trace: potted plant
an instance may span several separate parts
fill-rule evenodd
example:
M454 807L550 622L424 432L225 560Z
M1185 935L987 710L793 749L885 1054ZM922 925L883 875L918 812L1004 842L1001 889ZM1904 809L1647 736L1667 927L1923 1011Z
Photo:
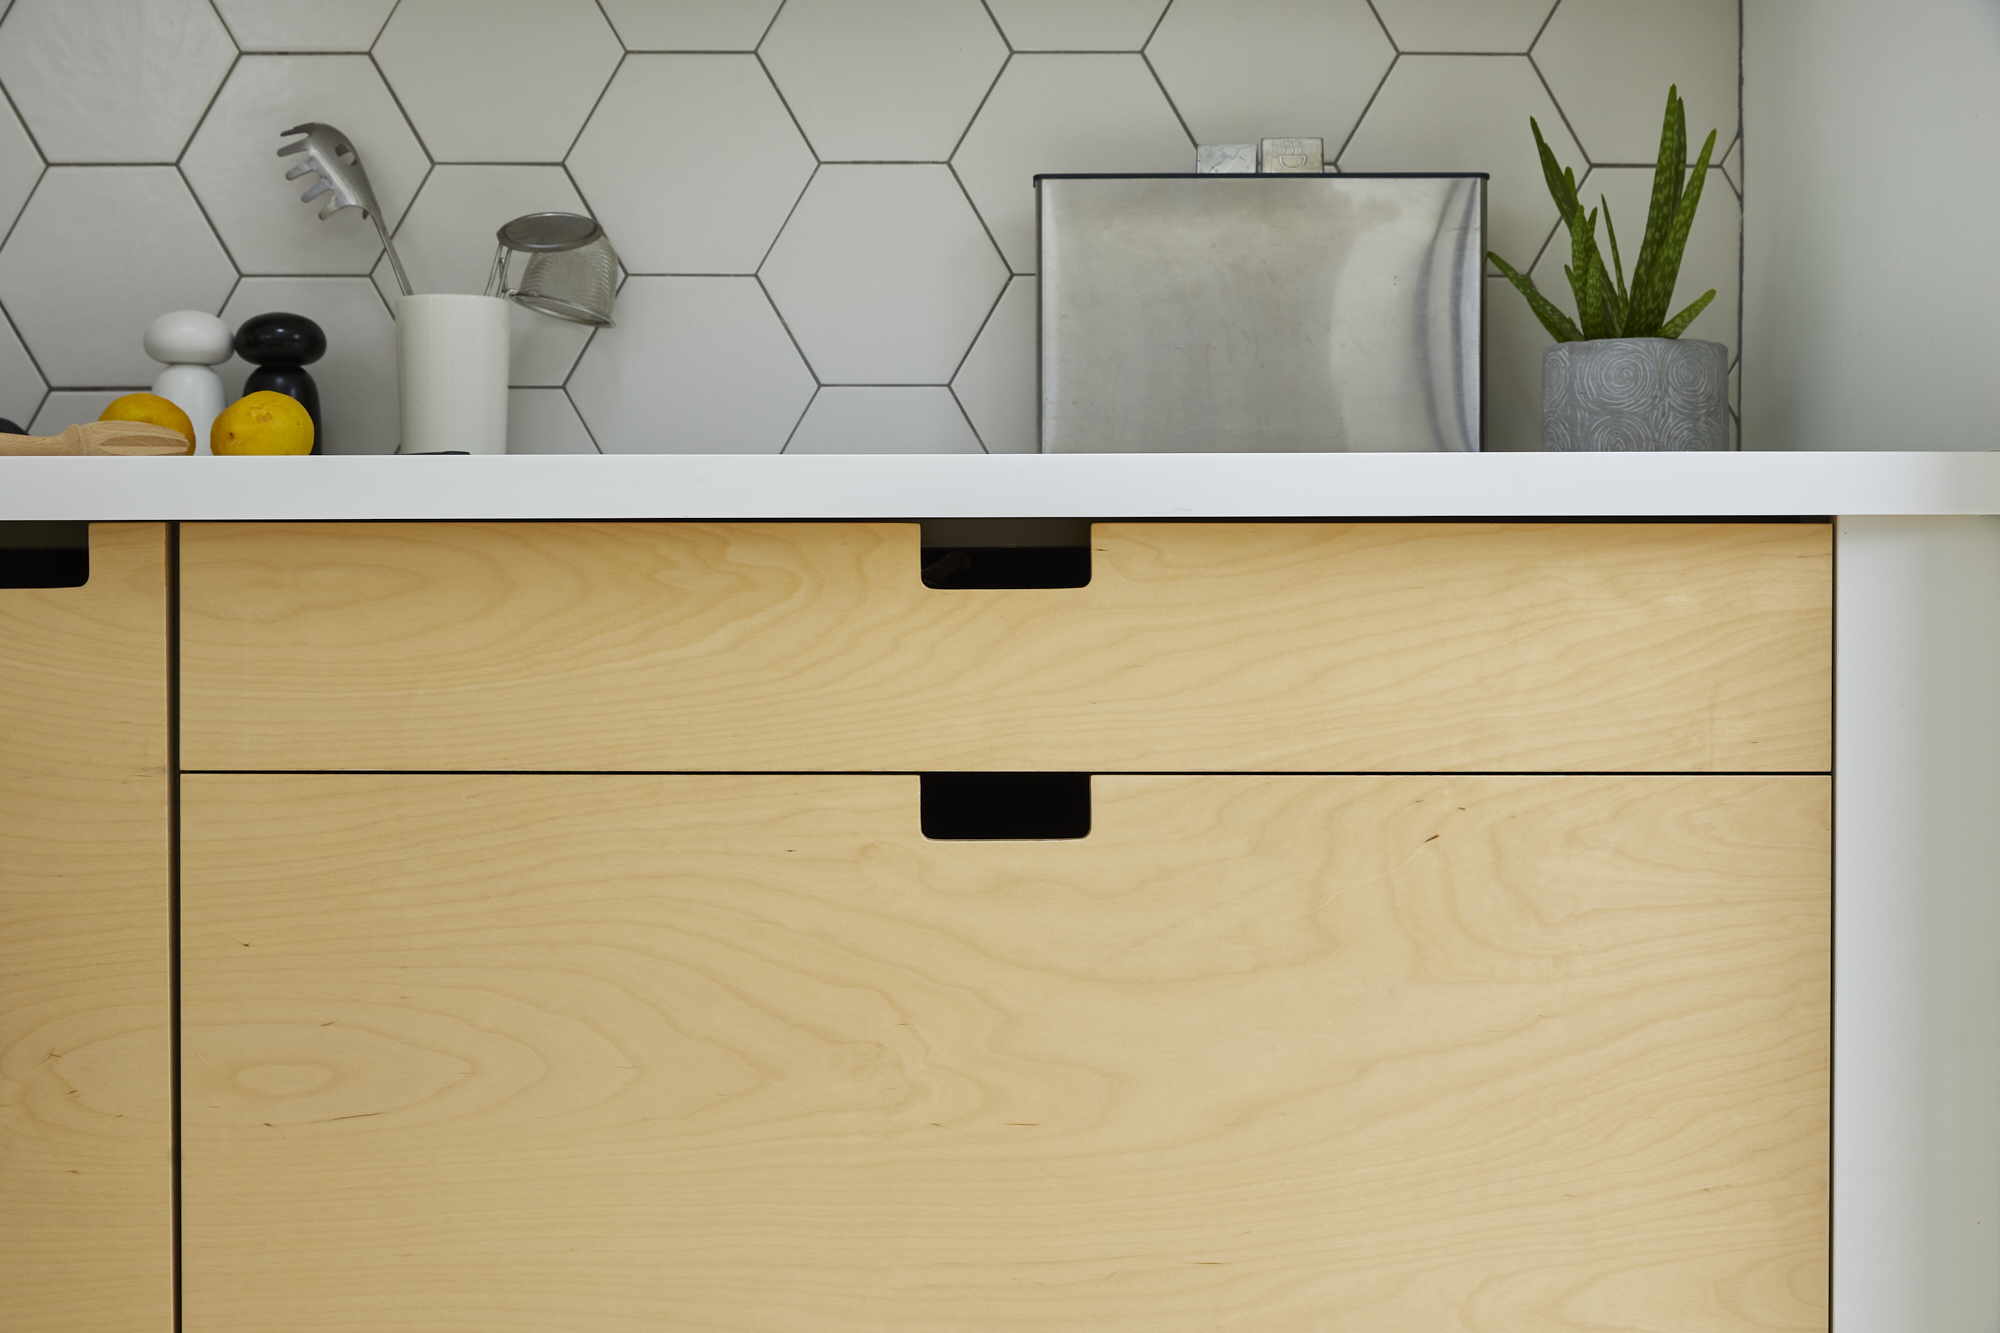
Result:
M1544 356L1543 444L1550 451L1714 450L1730 448L1727 402L1728 353L1724 344L1679 337L1717 294L1712 288L1671 318L1667 312L1717 136L1712 129L1691 173L1684 177L1687 141L1684 103L1670 87L1647 224L1628 289L1607 199L1600 195L1612 259L1608 270L1595 237L1598 210L1583 211L1573 171L1560 167L1532 117L1530 122L1548 185L1570 237L1571 261L1564 269L1579 313L1574 321L1538 291L1532 280L1492 251L1488 256L1523 295L1556 343Z

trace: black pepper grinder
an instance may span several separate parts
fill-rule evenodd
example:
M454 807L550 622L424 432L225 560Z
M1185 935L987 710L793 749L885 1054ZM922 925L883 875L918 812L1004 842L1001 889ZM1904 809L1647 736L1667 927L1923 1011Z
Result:
M247 319L234 334L235 354L258 367L245 380L243 395L270 390L292 396L306 409L314 428L313 454L323 454L324 435L317 384L304 366L323 357L327 346L323 329L309 317L278 311Z

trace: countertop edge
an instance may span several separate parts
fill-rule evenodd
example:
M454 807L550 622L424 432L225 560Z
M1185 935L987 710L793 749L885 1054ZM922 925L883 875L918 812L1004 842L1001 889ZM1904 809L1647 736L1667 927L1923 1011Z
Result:
M2000 514L2000 452L1828 451L1592 454L1506 453L962 455L557 455L159 459L15 458L0 460L0 520L136 521L653 519L1180 518L1694 517Z

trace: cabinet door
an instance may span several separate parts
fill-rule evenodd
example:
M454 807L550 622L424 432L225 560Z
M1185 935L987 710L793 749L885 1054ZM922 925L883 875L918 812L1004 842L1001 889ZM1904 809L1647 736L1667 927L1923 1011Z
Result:
M1089 836L1074 841L944 842L921 836L915 776L190 775L184 790L185 1302L202 1333L685 1329L812 1333L1274 1330L1755 1330L1824 1328L1828 1208L1829 780L1818 776L1097 776Z
M1122 771L1826 771L1831 757L1831 536L1826 524L1359 523L1096 524L1089 587L936 591L922 585L918 524L351 523L188 525L184 550L184 752L190 769Z
M164 1332L172 1326L172 1207L167 575L165 528L158 523L92 525L89 582L75 588L0 589L0 1325L40 1333Z

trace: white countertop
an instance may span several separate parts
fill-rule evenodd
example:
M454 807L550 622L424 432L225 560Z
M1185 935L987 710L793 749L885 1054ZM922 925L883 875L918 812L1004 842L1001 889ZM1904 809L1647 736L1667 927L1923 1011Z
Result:
M0 458L0 520L681 519L1157 518L1955 515L2000 513L2000 452L1882 452L1391 454L843 455L539 455L440 457L337 456L296 458Z

